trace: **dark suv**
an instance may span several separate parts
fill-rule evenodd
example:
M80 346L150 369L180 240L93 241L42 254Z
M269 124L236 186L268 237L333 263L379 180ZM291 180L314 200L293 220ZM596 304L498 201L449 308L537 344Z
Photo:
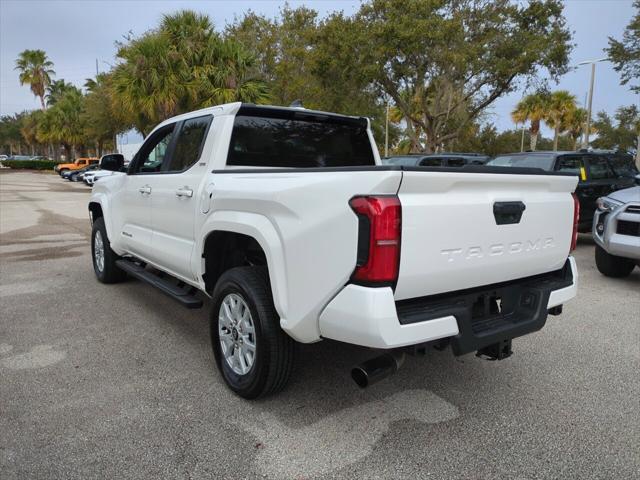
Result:
M418 166L439 167L459 167L470 164L475 165L480 165L486 163L490 157L485 155L474 153L464 153L443 152L435 154L416 154L398 155L385 158L382 160L383 164L388 165Z
M555 171L573 173L580 178L576 191L580 204L580 215L579 232L590 232L596 206L596 200L614 191L634 186L638 180L638 170L631 155L606 151L551 152L547 151L540 152L526 152L500 155L489 161L486 165L493 166L536 167L549 171Z

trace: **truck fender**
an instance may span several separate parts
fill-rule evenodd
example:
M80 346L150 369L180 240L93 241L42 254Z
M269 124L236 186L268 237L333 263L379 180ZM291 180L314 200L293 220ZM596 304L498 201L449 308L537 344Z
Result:
M103 215L105 226L110 243L112 248L116 253L121 254L120 250L117 245L117 237L114 233L112 225L111 213L110 209L108 196L103 193L98 192L94 192L90 197L89 204L96 203L100 205Z
M195 260L199 262L194 270L198 272L200 278L206 266L202 257L206 240L209 234L215 231L226 231L250 236L256 240L264 252L266 257L275 309L281 318L281 324L286 324L287 305L285 258L281 238L271 221L263 215L247 212L225 211L215 211L206 219L199 236L196 252L200 252Z

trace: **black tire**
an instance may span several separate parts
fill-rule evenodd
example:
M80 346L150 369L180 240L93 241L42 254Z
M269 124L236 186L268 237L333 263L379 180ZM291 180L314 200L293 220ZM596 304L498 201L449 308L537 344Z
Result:
M66 169L62 169L58 171L58 173L61 177L63 173L69 170L65 168Z
M120 257L111 249L105 226L103 217L100 217L93 222L91 241L91 245L92 261L95 273L98 280L103 283L108 284L120 282L126 279L126 272L117 267L116 262ZM102 268L99 267L96 255L96 238L99 234L103 244L104 259Z
M262 267L236 267L225 272L218 281L213 291L213 302L210 318L210 329L213 352L217 366L229 388L243 398L252 399L269 395L282 390L286 385L293 369L296 346L296 342L280 328L278 315L274 307L267 269ZM248 372L242 375L234 371L223 355L219 334L219 314L222 303L228 294L236 294L248 305L256 336L253 339L256 346L253 363Z
M606 252L603 248L596 244L595 255L596 266L600 272L607 277L620 278L630 275L635 266L634 262L628 259L621 257L612 255Z

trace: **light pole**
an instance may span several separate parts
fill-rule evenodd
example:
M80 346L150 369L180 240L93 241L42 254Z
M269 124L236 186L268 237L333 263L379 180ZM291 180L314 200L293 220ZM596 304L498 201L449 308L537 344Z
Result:
M386 110L385 134L385 157L389 156L388 148L389 134L389 99L387 99Z
M586 124L583 137L583 148L588 148L589 142L590 128L592 109L592 104L593 92L595 73L595 64L601 62L610 60L606 57L604 57L599 59L589 60L578 63L578 66L584 65L591 64L591 73L589 93L588 100L588 104Z

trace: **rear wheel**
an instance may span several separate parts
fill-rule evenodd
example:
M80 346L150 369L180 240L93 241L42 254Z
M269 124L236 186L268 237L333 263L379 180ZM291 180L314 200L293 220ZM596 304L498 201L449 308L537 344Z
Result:
M120 282L126 278L126 273L118 267L115 262L119 257L110 247L110 243L108 239L103 217L100 217L93 222L92 235L92 255L94 271L99 281L106 284Z
M69 170L65 168L58 171L58 172L61 177L63 173L68 171Z
M596 265L599 271L605 276L617 278L625 277L630 275L635 266L634 262L628 259L621 257L612 255L606 252L603 248L596 244L595 257Z
M210 317L211 338L214 355L218 367L229 388L241 397L252 399L274 393L284 388L289 379L294 364L295 342L280 328L278 315L274 307L266 269L262 267L238 267L229 270L222 275L216 284L213 295L213 306Z

